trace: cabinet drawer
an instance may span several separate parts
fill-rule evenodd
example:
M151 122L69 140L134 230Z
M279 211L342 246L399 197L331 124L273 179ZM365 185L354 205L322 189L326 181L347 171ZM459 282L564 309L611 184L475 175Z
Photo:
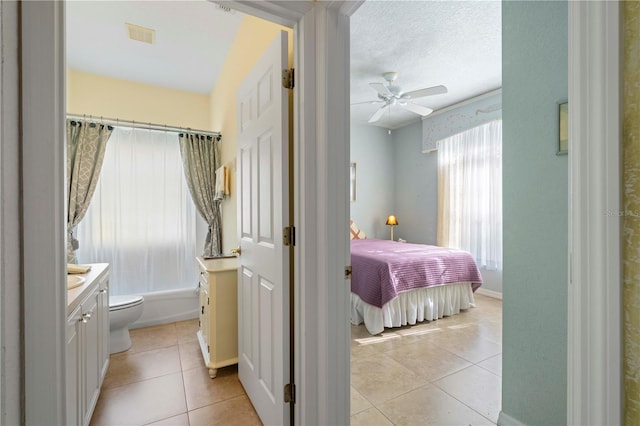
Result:
M208 278L209 280L208 273L200 271L199 279L200 287L204 287L208 292L209 285Z

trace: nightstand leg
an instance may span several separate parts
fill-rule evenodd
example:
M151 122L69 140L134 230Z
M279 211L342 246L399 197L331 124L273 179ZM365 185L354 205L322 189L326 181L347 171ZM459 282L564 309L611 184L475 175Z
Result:
M211 369L211 368L207 371L209 371L209 375L211 379L215 378L217 374L217 369Z

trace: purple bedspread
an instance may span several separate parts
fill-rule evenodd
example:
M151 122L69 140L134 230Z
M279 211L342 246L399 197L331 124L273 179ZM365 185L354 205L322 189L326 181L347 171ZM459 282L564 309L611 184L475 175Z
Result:
M390 240L364 239L351 240L351 261L352 267L351 290L367 303L374 306L381 307L389 301L397 297L398 293L418 288L461 282L471 282L474 291L481 286L482 277L473 257L466 251L435 246L395 242Z

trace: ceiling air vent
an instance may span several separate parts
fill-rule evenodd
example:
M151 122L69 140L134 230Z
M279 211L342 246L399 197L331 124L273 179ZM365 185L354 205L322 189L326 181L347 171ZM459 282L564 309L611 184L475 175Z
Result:
M143 27L128 23L125 23L127 34L130 39L150 44L153 44L155 40L155 30Z
M218 8L222 11L227 13L231 13L234 14L235 12L235 10L234 10L229 7L225 6L221 4L218 4Z

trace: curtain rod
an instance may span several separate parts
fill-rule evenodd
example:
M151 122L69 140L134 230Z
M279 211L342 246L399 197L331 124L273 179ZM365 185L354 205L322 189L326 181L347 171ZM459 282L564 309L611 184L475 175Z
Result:
M153 130L178 132L195 133L216 137L219 141L221 137L221 132L204 131L195 129L172 126L141 122L130 120L123 120L89 115L67 114L67 119L78 120L85 120L98 122L104 124L114 125L115 126L120 125L129 127Z

